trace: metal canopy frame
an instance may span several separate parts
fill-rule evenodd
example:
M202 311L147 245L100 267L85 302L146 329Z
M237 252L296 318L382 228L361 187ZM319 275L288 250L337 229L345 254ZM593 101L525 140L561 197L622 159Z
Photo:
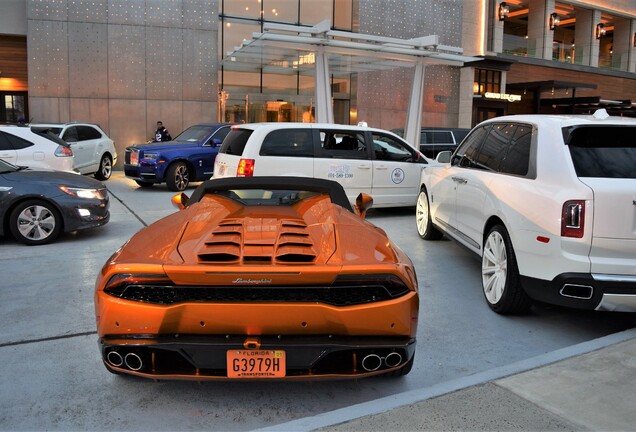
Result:
M389 70L404 67L414 67L414 79L408 107L407 121L405 127L405 139L415 147L419 148L425 68L428 64L457 66L461 67L467 62L478 61L482 59L462 55L463 49L439 44L439 36L433 35L410 39L402 39L333 30L328 19L312 27L270 23L264 23L264 32L254 32L251 40L244 40L241 46L228 53L222 64L226 70L273 73L287 75L298 74L315 76L316 121L322 123L334 123L330 82L330 76L344 76L355 73Z

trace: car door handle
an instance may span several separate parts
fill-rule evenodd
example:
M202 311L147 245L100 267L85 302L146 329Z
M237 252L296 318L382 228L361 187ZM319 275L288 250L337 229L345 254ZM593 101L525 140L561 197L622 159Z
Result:
M452 177L452 180L458 183L462 184L466 184L468 181L466 179L459 177Z
M358 165L357 169L363 169L367 170L370 169L370 165L366 164L361 164L363 165Z

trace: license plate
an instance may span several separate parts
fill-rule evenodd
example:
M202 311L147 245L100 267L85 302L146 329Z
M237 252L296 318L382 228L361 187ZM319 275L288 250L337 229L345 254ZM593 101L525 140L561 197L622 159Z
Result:
M285 377L286 368L285 365L285 351L279 350L227 350L227 374L229 378L280 378Z

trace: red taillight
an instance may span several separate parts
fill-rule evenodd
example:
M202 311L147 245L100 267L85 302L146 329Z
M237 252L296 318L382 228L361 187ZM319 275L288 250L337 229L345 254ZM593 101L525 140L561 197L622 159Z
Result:
M237 175L239 177L249 177L253 176L255 161L252 159L240 159L239 164L238 162Z
M565 202L562 209L561 233L561 237L582 238L584 234L585 218L585 200L571 200Z
M58 157L69 157L73 156L73 153L70 147L61 145L58 145L58 146L54 154Z

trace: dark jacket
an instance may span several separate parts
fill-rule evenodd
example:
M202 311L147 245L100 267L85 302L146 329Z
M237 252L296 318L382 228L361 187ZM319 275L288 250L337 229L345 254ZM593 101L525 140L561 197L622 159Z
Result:
M156 130L155 133L155 137L153 141L156 142L160 142L171 141L172 137L171 136L166 128L162 126L162 127Z

